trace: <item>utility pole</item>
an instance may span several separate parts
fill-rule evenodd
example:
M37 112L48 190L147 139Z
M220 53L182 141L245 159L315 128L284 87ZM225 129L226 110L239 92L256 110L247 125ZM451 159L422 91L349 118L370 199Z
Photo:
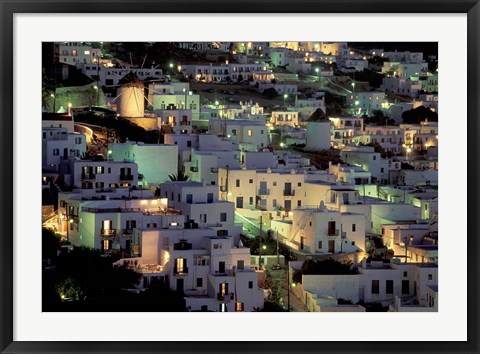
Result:
M99 79L100 79L99 75L100 67L99 68L100 62L100 58L97 54L97 81L96 100L96 104L98 107L99 103Z
M276 242L277 240L276 244L277 243L276 247L277 253L277 265L281 264L279 262L279 244L278 233L278 229L276 232Z
M262 262L261 263L262 249L262 230L263 218L261 214L260 216L260 225L259 242L259 270L261 270L261 266Z
M290 270L289 261L287 264L287 302L288 306L287 309L289 313L290 311Z

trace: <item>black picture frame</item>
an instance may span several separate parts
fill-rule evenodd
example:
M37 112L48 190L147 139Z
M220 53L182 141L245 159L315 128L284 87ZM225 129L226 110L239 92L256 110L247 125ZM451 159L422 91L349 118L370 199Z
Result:
M476 220L480 220L478 201L480 196L478 192L479 140L479 63L480 5L478 0L393 0L299 0L262 1L244 0L215 0L203 1L181 0L174 1L150 0L106 0L92 1L50 0L28 1L0 0L1 21L0 50L1 63L0 72L0 101L1 115L0 124L1 144L0 155L2 171L0 177L1 273L0 281L1 297L0 317L1 321L0 348L2 353L31 353L86 352L137 353L148 352L171 353L259 353L276 352L303 353L310 352L333 353L345 352L368 353L478 353L479 312L478 301L479 270L478 263L479 246ZM468 225L468 319L467 342L414 342L406 341L384 342L304 342L300 341L280 342L254 342L242 341L225 343L221 342L86 342L23 342L13 341L13 233L13 185L15 181L13 174L13 66L13 16L17 13L158 13L227 13L246 4L254 4L257 13L292 13L308 11L314 13L467 13L468 69L468 130L467 134L468 142L468 207L467 211Z

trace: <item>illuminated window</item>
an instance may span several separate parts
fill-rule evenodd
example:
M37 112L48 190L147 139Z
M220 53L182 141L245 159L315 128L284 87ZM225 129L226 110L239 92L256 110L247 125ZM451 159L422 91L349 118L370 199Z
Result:
M103 251L107 251L110 250L111 242L110 240L103 240L102 243L102 249Z
M90 51L89 50L85 50L84 53L84 55L90 55Z
M103 220L102 225L102 229L104 230L108 230L112 229L112 221L110 220Z
M175 261L175 267L174 272L175 274L186 273L187 271L186 263L186 259L182 258L177 258Z
M77 56L77 51L76 50L72 50L71 56L72 55L73 56Z
M221 283L219 287L220 293L220 295L224 296L225 295L228 293L228 283Z
M247 134L250 138L251 136L252 138L253 134L252 130L248 130Z
M244 311L244 303L237 302L235 307L235 311Z

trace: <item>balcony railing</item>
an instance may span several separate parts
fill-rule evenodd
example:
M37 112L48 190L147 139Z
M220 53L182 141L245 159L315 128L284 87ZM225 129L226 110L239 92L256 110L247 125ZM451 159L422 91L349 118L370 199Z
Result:
M215 173L214 174L218 173L218 168L216 167L212 167L211 169L211 173Z
M181 121L180 124L182 126L187 126L191 125L191 122L189 121Z
M95 179L95 174L93 173L82 173L81 178L83 180L91 180Z
M102 229L101 231L101 235L104 237L112 237L116 235L116 229Z
M224 294L218 293L217 296L217 300L224 302L228 302L234 299L234 293L228 293Z
M337 229L328 229L327 234L329 236L338 236L339 234L339 230Z
M223 192L227 192L227 186L220 186L220 191Z
M181 269L174 269L174 275L177 276L184 276L188 275L188 267L184 267Z
M126 236L131 236L133 233L133 229L123 229L123 235Z
M258 191L258 195L270 195L270 189L259 189Z
M284 190L283 195L286 196L294 196L295 194L295 190Z
M132 174L124 175L126 174L121 174L120 176L120 180L123 181L131 181L135 178L134 177Z

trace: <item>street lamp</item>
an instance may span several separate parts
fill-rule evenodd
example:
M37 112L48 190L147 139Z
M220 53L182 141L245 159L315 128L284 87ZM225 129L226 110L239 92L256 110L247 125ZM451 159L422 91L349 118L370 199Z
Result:
M320 79L319 74L320 70L317 66L315 69L315 71L317 75L317 81L321 80Z
M356 111L358 111L358 107L360 103L357 99L354 103L355 107L355 115L356 117L359 112Z
M187 93L188 93L185 87L183 89L184 96L185 94L184 109L187 109Z
M283 96L284 100L284 106L286 106L286 101L288 97L288 94L285 93Z
M53 98L53 113L55 113L56 98L55 94L51 93L53 94L49 95Z
M408 245L412 245L414 238L413 234L412 236L411 234L410 236L407 243L407 238L405 235L405 241L404 239L405 247L405 263L407 263L408 255L407 249L408 251Z
M409 159L409 155L412 151L411 147L405 144L403 144L404 149L405 147L406 155L406 161L410 160Z

